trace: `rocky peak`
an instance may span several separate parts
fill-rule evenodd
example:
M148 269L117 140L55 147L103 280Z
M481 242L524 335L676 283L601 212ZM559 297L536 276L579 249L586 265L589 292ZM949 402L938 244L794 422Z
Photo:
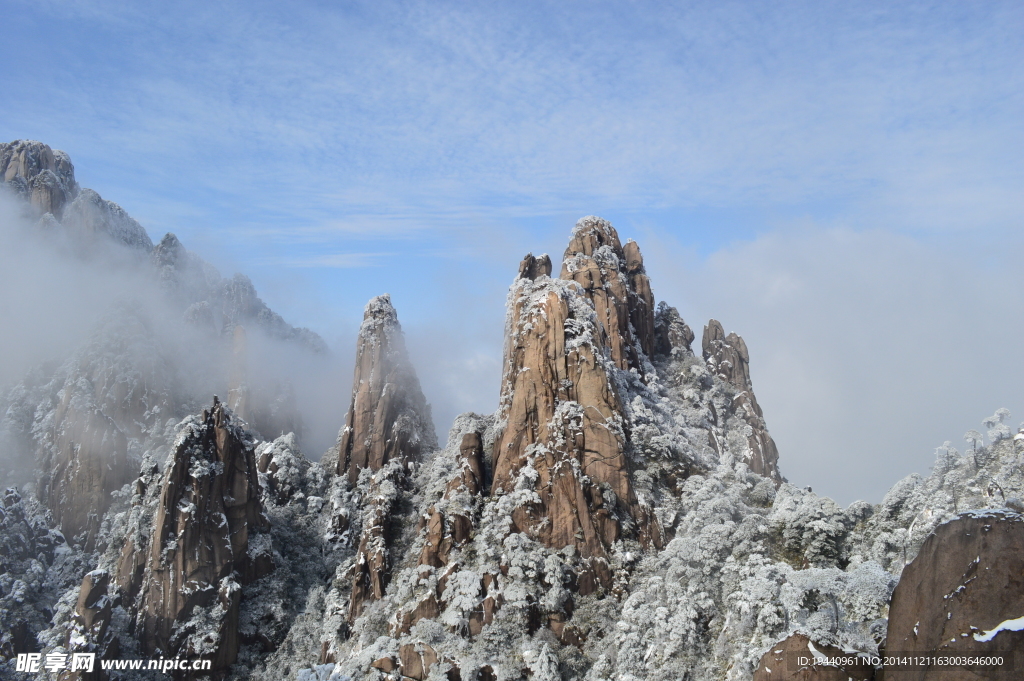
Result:
M735 389L732 406L733 412L749 424L752 429L747 439L749 450L746 463L752 471L769 478L779 485L783 480L778 468L778 450L767 429L762 411L753 392L749 371L749 355L745 341L734 332L726 335L720 322L712 318L704 328L702 343L703 356L711 372L727 382Z
M185 255L185 249L175 234L168 232L153 249L151 256L154 262L158 268L165 267L176 268L181 260Z
M644 370L641 354L652 356L654 347L654 300L639 248L635 242L627 242L628 255L621 244L617 232L610 223L593 215L578 220L563 258L560 279L578 283L592 303L599 323L603 328L612 360L618 368Z
M694 333L684 321L675 308L662 301L658 305L655 317L654 350L657 355L668 356L679 354L686 356L693 353L691 345L695 337Z
M337 473L347 475L350 483L355 484L362 469L379 470L390 460L415 461L437 445L429 408L405 348L403 333L389 296L385 294L371 299L365 309L363 322L359 331L351 403L340 439Z
M104 199L92 189L80 189L74 177L74 168L67 154L36 141L17 140L0 146L0 183L30 203L37 215L51 214L56 217L80 245L91 246L100 235L127 246L148 252L153 249L153 243L143 227L117 204Z
M149 253L153 248L153 243L145 229L120 206L114 202L103 199L98 193L90 189L82 189L64 211L62 222L69 231L80 243L90 244L102 236L132 248Z
M532 253L529 253L520 264L519 277L534 280L541 276L550 276L552 271L552 264L550 258L546 253L538 257L534 257Z
M214 671L225 670L235 661L239 646L238 621L241 587L273 570L269 542L253 540L270 527L263 513L253 443L234 422L230 413L215 396L212 408L184 422L163 476L148 547L127 542L122 552L116 580L133 611L134 631L146 653L212 658Z
M624 257L613 227L598 218L585 218L576 225L560 279L518 277L510 289L506 334L504 369L498 419L505 424L495 442L492 494L513 492L522 486L537 491L534 500L519 505L512 514L513 529L531 535L549 547L576 546L583 557L603 557L622 532L622 519L628 519L642 539L658 536L657 525L637 500L627 468L625 420L611 373L619 361L624 361L632 345L627 303L630 293L624 270ZM531 270L531 256L526 256L519 272ZM610 352L612 364L604 362L611 342L620 350Z
M702 352L710 370L739 389L749 389L751 385L749 371L749 355L745 341L734 332L726 336L724 329L719 321L711 319L705 327L702 340Z
M74 176L74 168L67 154L40 142L28 140L17 140L9 143L0 143L0 181L19 195L25 197L40 214L50 213L60 218L65 206L78 195L79 188Z

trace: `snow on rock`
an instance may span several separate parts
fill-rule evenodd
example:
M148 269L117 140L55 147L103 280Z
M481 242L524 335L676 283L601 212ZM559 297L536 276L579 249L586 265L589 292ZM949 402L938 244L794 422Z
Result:
M74 176L74 168L67 154L63 151L55 150L40 142L29 140L18 140L8 143L0 143L0 185L27 199L38 214L51 214L57 218L62 216L65 206L79 194L79 188Z
M924 655L989 655L998 653L1011 658L1024 650L1024 620L1019 616L1024 610L1024 595L1020 588L1020 577L1024 572L1024 517L1014 513L996 512L964 514L940 526L924 542L914 559L906 565L892 598L889 617L887 650ZM963 678L961 669L937 667L929 670L899 670L900 678L942 681Z
M350 484L355 484L362 469L377 471L390 461L415 461L436 447L436 439L429 409L405 349L403 333L389 295L372 298L366 306L358 337L351 403L340 438L337 473L347 475Z
M747 464L753 472L772 479L778 486L783 480L778 468L778 452L776 444L768 432L761 409L753 392L749 371L749 353L744 340L733 332L726 336L721 323L713 319L705 326L702 342L702 352L710 370L732 385L736 389L730 409L740 416L751 428L747 438L749 450L745 457Z
M242 586L269 574L274 567L269 545L255 538L270 527L262 508L253 444L245 432L233 423L229 411L215 397L213 407L185 422L159 482L159 493L149 533L123 545L116 578L134 623L133 632L144 652L211 658L215 669L223 670L235 662L240 645L238 620ZM265 547L258 555L252 555L251 545Z

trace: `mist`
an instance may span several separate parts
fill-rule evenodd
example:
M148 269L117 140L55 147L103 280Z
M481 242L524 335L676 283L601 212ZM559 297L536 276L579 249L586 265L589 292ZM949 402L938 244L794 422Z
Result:
M985 430L980 422L1002 406L1012 411L1011 428L1024 418L1024 351L1019 340L1024 332L1024 277L1016 255L1020 244L981 241L969 235L926 240L892 232L805 224L783 226L752 239L740 241L703 257L661 230L648 229L636 237L644 248L656 298L676 306L697 334L697 352L704 323L714 317L744 338L748 346L753 387L780 452L779 468L790 481L847 504L859 498L878 503L893 484L910 473L927 474L944 440L964 452L964 433L970 429Z
M65 228L52 219L35 217L29 205L0 189L0 360L0 484L23 484L32 478L38 427L51 428L44 416L67 390L83 391L138 442L153 444L145 438L169 419L176 421L209 405L216 394L226 402L240 380L248 392L252 414L250 427L259 428L261 437L270 439L294 429L307 456L316 460L333 444L344 421L351 377L352 352L341 347L334 351L303 340L307 337L283 338L274 325L261 324L268 313L237 319L205 301L195 303L190 281L169 280L145 250L129 248L101 234L84 235ZM217 280L212 269L192 253L189 262L201 264L207 292L223 296L223 305L235 304L242 310L257 309L258 300L229 301L231 280ZM238 323L244 327L245 353L238 355L232 330Z
M780 451L780 467L789 480L847 504L859 498L877 503L893 483L911 473L927 473L942 442L964 449L963 434L1002 406L1011 410L1013 424L1024 418L1024 356L1018 339L1024 334L1024 277L1013 256L1018 243L979 243L968 236L924 239L894 232L807 224L782 226L701 255L666 227L618 225L622 239L635 238L644 252L656 299L677 307L698 336L711 317L743 336L749 346L754 389ZM44 382L106 329L130 315L146 333L137 343L134 367L167 390L169 414L179 419L208 405L214 394L226 400L239 369L223 316L199 325L183 321L188 303L160 278L147 254L103 241L81 242L27 214L25 205L0 193L0 405L5 411L13 400L12 388L31 376ZM500 389L505 289L516 274L512 254L532 250L524 233L511 244L476 244L467 269L437 275L430 304L403 288L403 279L381 278L378 292L391 291L440 441L460 412L490 413L496 408ZM350 398L358 317L323 322L343 330L323 353L245 322L244 381L256 406L284 405L293 419L254 418L251 423L266 439L296 429L304 455L315 461L336 442ZM25 478L32 454L8 443L3 450L19 454L0 466Z

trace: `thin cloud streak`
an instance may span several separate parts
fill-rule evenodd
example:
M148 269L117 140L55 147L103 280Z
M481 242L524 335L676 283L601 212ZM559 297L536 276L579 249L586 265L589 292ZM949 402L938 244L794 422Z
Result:
M300 268L362 268L374 266L383 258L394 257L394 253L328 253L303 257L291 257L269 258L264 260L264 264Z
M159 27L183 33L181 46L159 44L128 79L131 94L117 90L96 114L114 117L114 127L84 120L79 125L98 131L96 146L117 144L140 156L156 156L170 168L189 166L189 177L222 193L252 198L287 212L317 204L328 210L344 207L351 196L364 195L402 215L447 202L476 206L497 196L518 196L521 207L539 216L563 206L608 199L633 205L867 199L883 193L890 204L920 204L935 196L951 197L964 183L986 186L1011 196L1022 179L1019 161L1006 165L1004 149L1021 147L1021 132L1011 113L1021 113L1021 68L999 55L1021 22L1021 13L999 9L956 25L958 17L878 6L875 12L852 12L836 5L814 11L753 13L748 5L732 4L722 9L691 9L679 15L621 15L605 5L583 14L534 5L517 21L500 9L419 8L410 15L388 5L349 12L298 11L291 17L255 17L243 11L225 24L215 43L186 32L197 20L183 17L184 28ZM948 229L970 213L969 195L941 220ZM322 189L329 185L347 187L335 201ZM245 148L259 150L263 163L238 153ZM937 166L948 172L915 183ZM1007 215L991 211L988 221L1006 221ZM143 35L156 28L138 18ZM527 30L544 15L544 30Z

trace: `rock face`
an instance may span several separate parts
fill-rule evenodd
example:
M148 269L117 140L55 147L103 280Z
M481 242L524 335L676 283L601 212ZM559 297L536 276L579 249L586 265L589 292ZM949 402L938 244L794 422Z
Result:
M726 335L720 322L712 318L704 330L702 344L703 356L708 365L708 369L732 385L736 390L733 400L733 412L750 424L751 432L748 438L749 453L747 463L752 471L773 480L777 486L784 482L778 467L778 450L767 429L761 409L753 392L749 371L749 355L746 344L741 337L734 333Z
M382 597L390 577L391 513L400 493L407 485L407 463L420 461L423 454L436 448L436 439L428 405L406 353L403 334L389 296L384 295L371 299L365 308L364 319L359 332L351 403L339 441L339 455L336 472L347 477L349 484L354 487L365 469L373 474L363 495L364 505L361 532L349 606L349 619L353 620L360 615L367 604Z
M59 219L63 214L65 206L79 194L79 187L74 177L74 168L67 154L36 141L17 140L10 143L0 143L0 181L17 194L27 198L35 210L40 214L51 213Z
M390 579L392 534L391 529L391 516L401 488L405 486L404 466L396 459L375 473L372 478L366 497L369 501L364 508L362 529L353 576L349 608L349 621L355 620L360 615L368 603L382 598Z
M132 603L134 631L145 652L155 655L201 656L212 660L215 673L233 664L239 648L238 617L242 587L274 569L268 542L254 542L252 538L268 528L261 504L254 449L242 430L232 423L230 414L215 397L213 407L191 422L186 433L179 437L164 476L148 547L125 544L116 579L127 603Z
M48 464L44 473L46 501L63 533L73 538L83 534L83 547L87 550L94 549L101 518L110 505L110 494L134 478L134 471L128 461L126 436L114 421L76 391L67 389L57 409Z
M484 487L483 446L480 433L474 432L463 435L459 455L460 469L459 474L451 479L444 494L443 502L453 501L458 495L465 495L469 499L459 504L451 504L458 512L446 512L433 506L428 509L426 520L427 538L419 559L419 564L441 567L449 563L448 555L452 548L465 544L470 538L473 528L473 518L465 513L464 509L470 506L473 500L483 493Z
M51 510L59 526L72 543L77 542L92 551L101 518L110 505L112 493L134 479L138 472L138 462L128 457L128 440L142 437L146 429L154 426L160 415L170 412L168 388L172 374L147 318L134 310L120 309L101 322L91 340L57 372L48 390L52 396L44 405L53 409L35 430L35 443L41 476L39 482L40 496Z
M358 338L352 397L344 428L341 434L337 473L347 475L351 484L355 484L362 469L379 470L390 460L414 461L437 445L428 405L406 353L402 331L389 296L385 294L372 299L366 306Z
M933 655L992 655L997 653L1019 664L1024 657L1024 595L1024 517L1014 513L994 511L965 514L938 527L922 546L917 556L904 569L891 601L886 647L886 654ZM968 681L976 679L1020 679L1020 669L987 669L934 666L929 668L885 668L885 681Z
M102 237L106 237L132 248L149 253L153 248L152 241L143 227L117 204L103 199L99 194L90 189L82 189L77 196L64 211L62 222L79 241L88 242L95 241Z
M605 341L613 362L618 368L626 370L633 368L643 372L639 351L649 356L653 354L654 342L654 303L650 285L637 244L630 240L623 249L616 231L609 222L590 215L578 221L563 257L560 279L578 283L593 304L597 321L604 330Z
M498 417L506 425L495 443L492 494L508 493L523 484L536 491L536 499L518 506L512 515L514 530L527 533L548 547L576 546L584 557L604 557L608 547L622 536L624 522L643 540L660 542L660 531L647 509L639 504L632 486L625 455L626 439L622 407L610 373L616 369L642 369L643 346L653 346L653 305L637 248L631 248L632 276L627 269L627 260L612 225L596 218L583 218L576 226L563 264L561 280L552 280L540 270L534 279L521 275L510 289L502 389ZM632 319L639 320L649 335L638 343ZM524 260L519 272L536 272L532 254Z
M110 629L112 614L112 588L109 571L98 569L87 573L83 579L76 604L72 630L69 633L66 646L71 653L94 653L97 659L111 659L117 657L120 649L120 642ZM60 677L61 681L92 681L104 678L102 672L95 668L92 672L72 671L62 673Z
M692 355L691 344L695 337L694 333L681 317L675 308L660 302L655 317L654 346L655 354L668 357L678 354L685 356Z
M819 657L842 658L853 658L857 657L831 645L815 644L804 634L793 634L771 648L761 659L754 673L753 681L871 681L874 677L874 667L864 658L859 658L862 663L843 666L835 666L814 662Z

